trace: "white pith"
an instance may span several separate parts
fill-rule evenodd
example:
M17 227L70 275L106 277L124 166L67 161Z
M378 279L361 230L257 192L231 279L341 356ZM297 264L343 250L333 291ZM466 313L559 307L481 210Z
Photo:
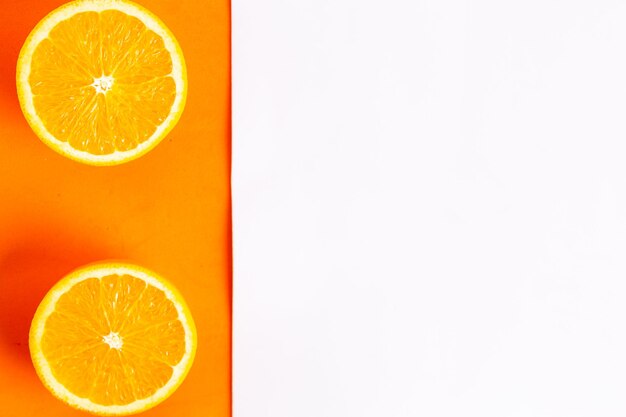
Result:
M78 270L68 276L61 287L55 286L46 296L39 308L36 315L40 320L31 326L30 342L41 341L44 333L46 320L54 312L56 304L60 297L81 281L92 278L102 279L104 277L114 275L129 275L140 279L164 292L167 298L174 304L185 333L185 352L180 362L172 367L172 375L167 383L149 397L124 405L103 405L95 403L89 399L77 396L70 391L55 378L49 365L40 348L31 350L32 359L37 365L39 375L52 392L58 397L74 407L103 415L126 415L135 413L151 407L159 403L169 396L182 381L193 360L195 352L195 326L191 318L178 300L182 300L175 290L160 280L154 277L154 273L124 264L113 264L104 269L99 265ZM111 343L118 345L115 337L111 336Z
M111 349L121 350L123 346L123 340L121 336L116 332L111 331L110 333L102 337L102 341L108 345Z
M169 30L151 13L142 7L126 1L114 0L78 0L60 7L44 18L33 31L20 54L20 58L18 62L18 81L24 88L20 95L20 101L24 111L29 117L29 122L44 142L60 153L70 158L79 160L96 165L104 165L132 159L144 154L157 144L173 126L173 122L179 117L185 103L186 89L184 59L175 39ZM32 55L41 41L48 37L50 32L56 25L77 13L89 11L100 12L106 10L117 10L137 18L144 23L146 27L154 32L162 38L166 50L170 53L172 60L172 71L170 75L175 83L176 87L176 95L169 114L150 137L131 150L125 151L115 151L109 154L97 155L76 149L66 142L60 141L48 131L35 109L32 90L28 81L30 75Z
M105 94L112 89L114 82L114 78L109 75L102 75L101 77L95 78L93 83L90 85L95 88L96 93L101 94Z

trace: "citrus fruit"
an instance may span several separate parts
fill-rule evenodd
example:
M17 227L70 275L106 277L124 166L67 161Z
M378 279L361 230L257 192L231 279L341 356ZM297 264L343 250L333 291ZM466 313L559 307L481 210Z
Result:
M87 266L70 273L50 290L39 305L31 325L29 343L32 360L38 375L46 387L57 397L73 407L101 415L123 415L137 413L155 406L173 393L182 382L191 367L196 349L196 330L189 310L180 294L172 285L155 273L139 266L120 263L107 262Z
M53 11L38 23L26 40L19 55L16 72L18 96L24 115L37 136L52 149L72 159L91 165L115 165L137 158L155 147L177 123L183 110L187 89L186 69L182 52L172 33L156 16L141 6L125 0L79 0L68 3Z

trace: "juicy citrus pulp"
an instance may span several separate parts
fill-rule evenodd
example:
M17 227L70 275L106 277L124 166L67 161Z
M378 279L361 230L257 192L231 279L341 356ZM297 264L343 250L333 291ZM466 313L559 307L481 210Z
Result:
M23 112L34 131L51 148L70 158L93 165L110 165L122 163L136 158L153 148L176 124L182 112L186 98L187 82L183 55L175 38L160 20L144 8L126 0L77 0L60 7L44 18L33 30L23 46L17 65L17 89Z
M183 299L173 286L154 273L138 266L116 263L102 263L79 269L58 282L43 299L34 317L30 332L30 351L38 375L53 394L71 406L101 415L119 415L136 413L153 407L174 392L186 375L192 363L196 345L196 332L192 317Z

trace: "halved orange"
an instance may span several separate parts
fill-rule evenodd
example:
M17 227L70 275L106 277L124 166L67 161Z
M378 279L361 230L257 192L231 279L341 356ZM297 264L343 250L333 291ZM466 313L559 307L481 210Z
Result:
M137 158L155 147L178 122L185 104L187 89L186 68L182 52L175 38L163 22L145 8L126 0L78 0L66 4L55 10L39 22L27 38L19 56L16 73L19 101L28 123L43 142L59 153L80 162L95 165L115 165Z
M122 263L107 262L95 264L74 271L57 283L46 295L36 311L30 330L29 348L36 371L45 386L58 398L73 407L101 415L123 415L137 413L153 407L171 395L183 381L193 362L197 343L196 330L191 314L180 293L167 281L155 273L139 266Z

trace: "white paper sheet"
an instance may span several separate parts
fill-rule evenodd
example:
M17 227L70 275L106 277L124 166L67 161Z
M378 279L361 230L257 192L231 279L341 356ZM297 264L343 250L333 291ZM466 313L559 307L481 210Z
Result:
M234 417L552 416L623 416L626 412L626 333L624 329L626 310L626 2L617 1L505 1L233 0Z

